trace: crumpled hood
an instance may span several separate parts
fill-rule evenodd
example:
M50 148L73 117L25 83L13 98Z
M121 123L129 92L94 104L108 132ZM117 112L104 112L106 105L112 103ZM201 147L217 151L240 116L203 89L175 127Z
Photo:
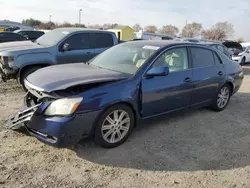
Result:
M73 86L93 83L97 83L124 79L129 77L129 74L121 73L101 68L99 68L82 63L73 63L75 64L70 64L50 66L39 70L33 73L27 77L28 83L34 87L45 92L50 92L58 90L63 90Z
M0 43L0 51L1 53L14 52L18 51L25 50L35 49L44 48L44 47L33 42L29 41L19 41L15 42L10 42L4 43Z

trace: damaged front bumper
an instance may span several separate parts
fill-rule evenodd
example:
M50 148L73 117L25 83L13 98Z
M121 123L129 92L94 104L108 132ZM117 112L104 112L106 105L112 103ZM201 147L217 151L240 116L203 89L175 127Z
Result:
M5 123L5 128L15 130L19 129L23 127L24 127L25 124L31 120L31 118L36 110L37 110L40 105L39 103L38 105L32 106L34 107L27 108L23 110L21 110L15 115L8 119Z
M5 82L10 79L15 79L17 77L18 71L19 69L17 67L11 68L0 62L0 74L3 81Z
M88 137L92 133L94 125L95 120L100 112L97 111L82 113L75 114L71 116L48 116L44 115L44 112L50 103L51 102L43 102L40 104L38 104L20 111L14 116L7 120L5 126L8 129L16 130L25 127L29 134L35 137L42 142L59 148L71 146L79 142L83 138Z

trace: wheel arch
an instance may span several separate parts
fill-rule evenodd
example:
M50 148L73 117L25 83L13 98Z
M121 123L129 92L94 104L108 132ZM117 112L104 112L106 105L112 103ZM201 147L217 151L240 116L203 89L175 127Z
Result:
M92 138L94 135L94 134L97 124L97 122L103 113L109 108L116 105L122 104L127 105L130 109L131 107L131 109L133 113L135 122L133 123L135 123L134 126L135 128L138 124L138 113L136 111L135 107L131 102L127 101L116 101L114 102L109 104L104 107L97 116L95 121L94 122L93 127L90 134Z
M234 94L234 84L230 81L228 81L223 85L228 84L230 86L231 90L231 96L233 92Z
M20 84L20 79L24 71L30 68L35 67L39 67L43 68L44 67L52 65L48 63L37 63L39 64L35 64L27 65L21 68L20 69L18 73L17 78L17 79Z

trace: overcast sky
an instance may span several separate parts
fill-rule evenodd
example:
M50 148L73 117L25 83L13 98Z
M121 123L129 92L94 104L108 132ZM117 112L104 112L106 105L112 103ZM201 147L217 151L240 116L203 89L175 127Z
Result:
M202 23L203 28L207 28L219 21L227 21L233 24L235 29L235 34L234 38L244 37L245 39L250 41L250 0L194 0L175 0L171 1L163 0L21 0L0 0L0 19L6 19L14 21L19 21L31 17L45 21L49 21L49 15L52 15L52 21L57 22L63 22L65 21L73 23L78 22L78 15L79 9L83 9L82 16L82 23L87 24L93 24L116 23L133 26L136 22L144 26L151 24L156 25L159 29L165 24L174 24L181 29L185 24L187 19L189 24L194 21Z

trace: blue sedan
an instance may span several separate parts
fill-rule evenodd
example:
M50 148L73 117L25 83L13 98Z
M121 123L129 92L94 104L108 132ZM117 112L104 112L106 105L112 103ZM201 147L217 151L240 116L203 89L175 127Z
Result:
M82 63L53 66L41 69L27 77L25 84L29 91L25 98L26 108L9 120L6 125L9 129L17 129L24 125L29 133L41 141L57 147L66 147L76 144L83 138L92 136L97 144L107 148L115 147L123 143L129 136L139 119L145 119L189 108L199 108L208 106L217 111L223 111L228 104L231 96L239 90L243 80L243 74L242 67L228 58L224 54L209 46L175 41L135 41L121 44L109 49L96 57L86 64Z

